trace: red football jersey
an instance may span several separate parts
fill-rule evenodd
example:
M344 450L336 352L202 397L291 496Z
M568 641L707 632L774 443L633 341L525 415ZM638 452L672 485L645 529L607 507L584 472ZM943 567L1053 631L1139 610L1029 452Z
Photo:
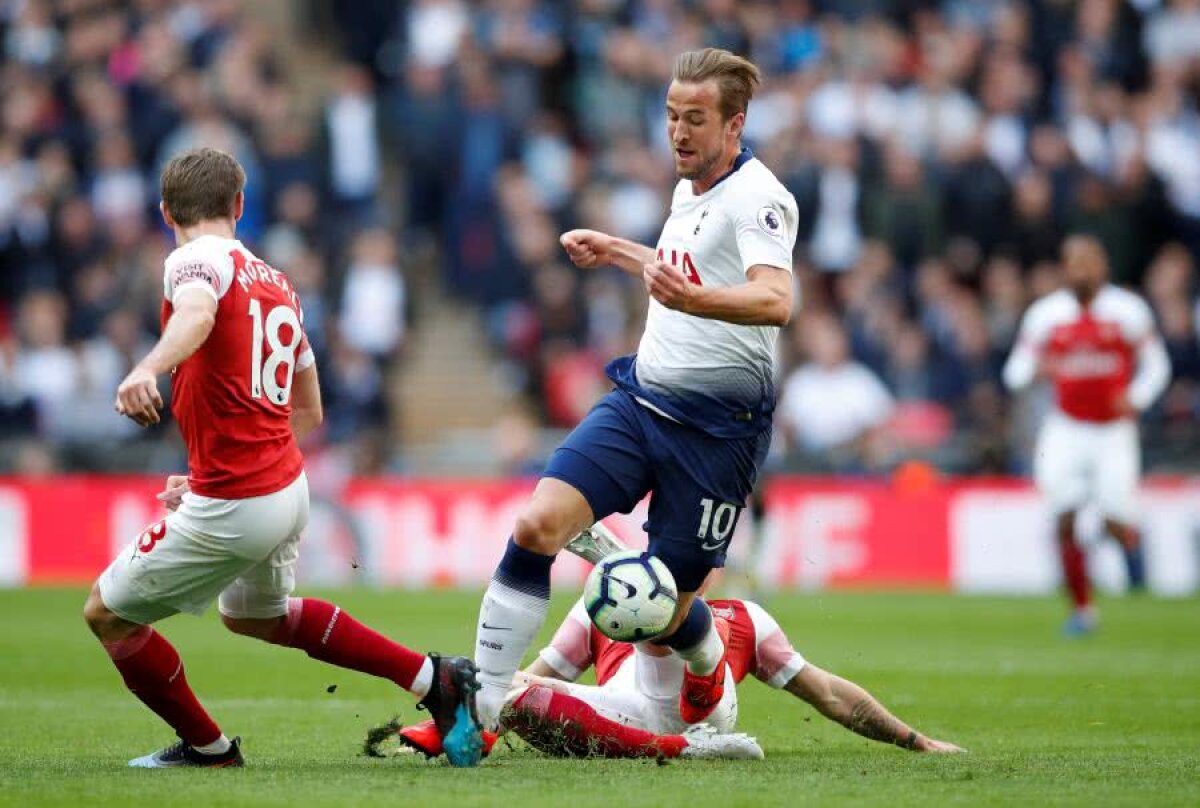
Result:
M1117 405L1127 394L1134 374L1138 349L1143 341L1154 337L1153 316L1145 302L1135 295L1114 286L1105 286L1085 309L1069 291L1057 291L1034 304L1023 325L1021 339L1028 342L1040 355L1049 360L1058 409L1072 418L1090 422L1110 422L1123 416Z
M730 667L735 683L740 683L747 675L759 673L760 642L769 641L768 637L759 638L754 621L744 601L736 600L713 600L708 602L715 616L726 620L730 627L729 645L726 651L726 662ZM615 642L603 635L593 624L590 628L591 655L595 662L597 682L601 686L615 675L625 661L635 650L632 644ZM785 639L787 658L795 653Z
M1080 420L1105 423L1121 416L1116 404L1126 392L1133 374L1135 346L1125 339L1118 323L1097 319L1091 311L1084 309L1074 321L1061 323L1052 329L1045 347L1046 356L1053 361L1053 378L1058 406L1065 413Z
M314 358L302 329L302 313L298 298L287 276L258 259L238 241L205 235L176 249L166 260L161 324L165 327L179 293L185 289L203 289L219 301L213 330L202 346L174 370L172 378L172 408L188 451L190 489L199 495L222 499L242 499L275 493L293 482L303 470L303 460L290 426L291 388L295 373L313 364Z

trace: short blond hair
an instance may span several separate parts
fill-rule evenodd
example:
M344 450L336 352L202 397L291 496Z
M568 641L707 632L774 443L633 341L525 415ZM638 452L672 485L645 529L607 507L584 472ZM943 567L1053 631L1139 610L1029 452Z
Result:
M740 112L745 113L757 87L760 83L760 72L754 64L745 58L726 50L715 48L706 48L698 50L683 52L676 58L672 75L674 82L699 83L712 79L717 81L720 94L720 107L723 118L727 120Z

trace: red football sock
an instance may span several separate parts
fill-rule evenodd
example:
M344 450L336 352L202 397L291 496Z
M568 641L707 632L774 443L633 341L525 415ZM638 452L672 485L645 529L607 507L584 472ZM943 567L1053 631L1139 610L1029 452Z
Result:
M222 732L197 700L187 681L181 660L176 650L165 638L148 625L123 640L103 644L130 691L175 730L178 736L193 747L212 743L221 736Z
M1067 540L1060 539L1059 545L1064 576L1076 610L1088 607L1091 601L1090 583L1086 566L1086 557L1078 542L1073 539Z
M415 679L426 661L426 656L408 649L360 623L331 603L312 598L298 599L289 600L289 613L286 621L272 641L278 644L301 649L314 659L388 679L411 691Z
M576 757L599 756L613 758L678 758L688 742L679 735L660 736L647 731L623 725L604 717L583 700L536 685L528 688L513 705L514 714L509 726L534 747L547 754Z

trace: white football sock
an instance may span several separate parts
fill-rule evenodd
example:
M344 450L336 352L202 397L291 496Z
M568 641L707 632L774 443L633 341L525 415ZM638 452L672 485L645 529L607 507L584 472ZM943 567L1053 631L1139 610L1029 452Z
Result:
M528 594L492 579L481 604L477 630L475 660L480 670L478 677L482 689L477 696L477 705L480 719L486 729L494 727L521 660L541 628L549 608L549 598Z
M690 672L699 676L707 676L717 669L723 658L725 651L724 646L713 620L703 640L696 645L686 649L675 649L675 653L687 662L687 667Z
M222 733L217 739L210 743L205 745L192 747L194 750L202 754L209 755L218 755L223 754L231 748L231 741Z
M408 689L419 700L424 698L428 693L431 687L433 679L433 661L428 657L426 657L421 668L414 678L411 685Z

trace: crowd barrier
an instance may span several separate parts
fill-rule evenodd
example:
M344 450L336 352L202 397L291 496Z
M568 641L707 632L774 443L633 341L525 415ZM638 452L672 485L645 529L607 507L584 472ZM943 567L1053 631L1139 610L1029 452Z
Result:
M1021 594L1053 592L1060 581L1049 516L1029 484L1012 478L933 481L920 485L778 476L766 488L766 528L754 534L745 515L732 541L731 562L754 571L762 585L773 588L918 587L970 592ZM366 584L393 587L478 587L489 578L513 521L533 485L530 481L367 479L353 481L333 494L316 492L300 573L305 586ZM0 586L79 584L89 582L111 558L165 512L153 496L161 489L161 479L71 476L34 480L0 479ZM1200 482L1179 478L1154 478L1144 485L1142 500L1149 583L1153 592L1176 597L1200 590ZM1097 515L1085 513L1080 524L1095 579L1102 589L1119 590L1125 585L1123 567L1116 545L1102 537ZM608 523L633 546L644 546L645 502L630 515L612 517ZM566 554L554 567L558 583L577 586L586 574L585 564Z

